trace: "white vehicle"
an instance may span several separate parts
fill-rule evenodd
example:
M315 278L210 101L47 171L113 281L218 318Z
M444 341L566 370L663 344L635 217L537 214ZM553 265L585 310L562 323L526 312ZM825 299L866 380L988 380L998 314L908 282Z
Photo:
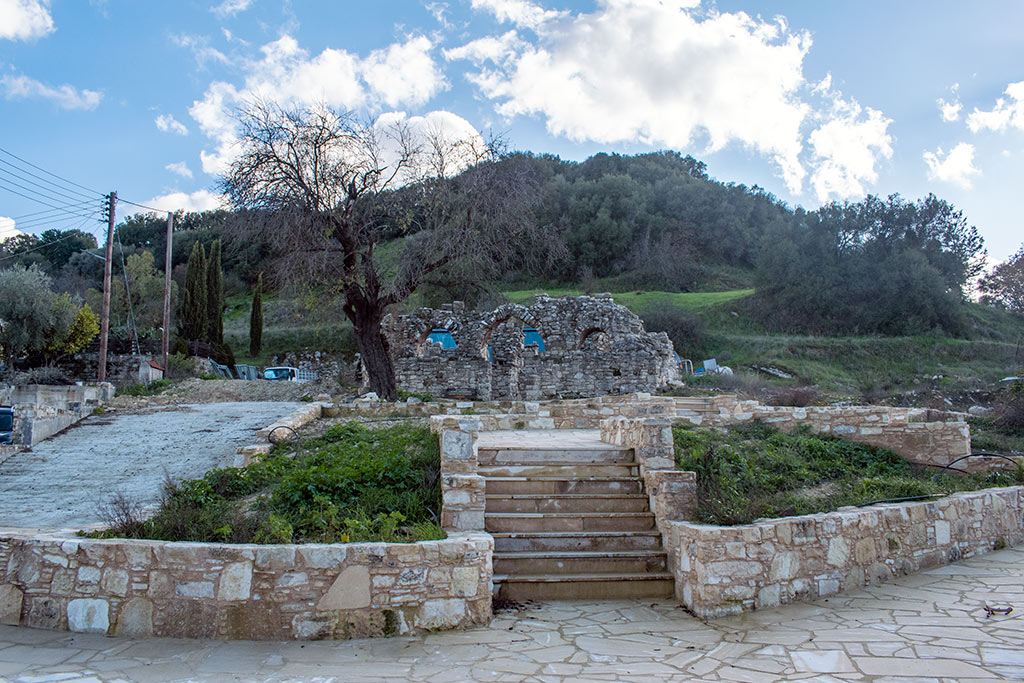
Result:
M263 375L264 380L302 382L311 381L317 379L316 374L310 371L287 366L264 368Z

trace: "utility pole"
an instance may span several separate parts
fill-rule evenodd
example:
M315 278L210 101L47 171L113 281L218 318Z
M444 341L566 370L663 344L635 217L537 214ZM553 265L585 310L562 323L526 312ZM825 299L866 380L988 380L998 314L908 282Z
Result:
M166 248L165 261L165 276L162 343L162 366L164 370L164 375L166 379L168 369L169 335L171 290L172 248L174 214L169 211L167 219Z
M113 236L116 208L116 191L112 191L107 197L107 204L106 208L108 224L107 236L105 248L105 256L101 321L100 342L98 364L98 381L103 382L106 378L106 371L109 327Z

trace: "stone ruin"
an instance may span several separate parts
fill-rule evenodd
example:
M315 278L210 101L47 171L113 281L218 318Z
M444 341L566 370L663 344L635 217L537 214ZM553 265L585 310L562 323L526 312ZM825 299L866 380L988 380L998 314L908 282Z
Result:
M648 333L639 317L613 301L610 295L553 298L541 293L532 305L507 304L487 313L467 312L461 302L397 317L389 316L382 323L395 366L398 387L408 392L429 394L438 398L463 398L479 400L528 400L587 397L634 392L655 392L679 377L673 344L665 333Z

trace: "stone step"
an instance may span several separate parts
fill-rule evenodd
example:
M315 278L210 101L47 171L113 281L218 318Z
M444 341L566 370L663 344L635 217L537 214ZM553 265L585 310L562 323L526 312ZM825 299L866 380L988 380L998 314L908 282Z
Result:
M519 465L508 464L492 465L480 465L477 472L486 478L497 477L525 477L529 478L540 477L552 477L570 479L586 479L598 477L607 478L638 478L638 464L593 464L566 462L548 462L550 463Z
M521 512L525 513L572 512L642 512L650 510L647 496L640 494L568 494L563 495L549 494L498 494L486 496L486 512Z
M599 600L668 597L673 596L675 587L673 577L671 573L631 574L615 574L548 575L520 576L494 575L494 582L497 595L501 598L518 601L531 600Z
M633 512L611 513L604 512L584 513L495 513L486 512L485 517L485 530L489 532L514 532L597 531L635 531L653 529L655 525L654 516L649 512Z
M662 539L659 531L653 529L634 531L567 532L516 532L494 533L495 552L594 551L611 551L656 550L662 548Z
M529 552L495 553L493 560L494 573L515 577L526 575L630 574L635 573L664 573L667 569L667 554L662 550L637 551Z
M634 478L597 477L588 479L574 479L562 477L488 477L486 481L486 494L493 495L509 493L520 494L634 494L641 493L643 489L640 481Z
M569 448L547 449L495 448L479 448L478 453L479 465L555 463L584 463L611 464L634 463L635 457L632 449L609 446L605 448Z

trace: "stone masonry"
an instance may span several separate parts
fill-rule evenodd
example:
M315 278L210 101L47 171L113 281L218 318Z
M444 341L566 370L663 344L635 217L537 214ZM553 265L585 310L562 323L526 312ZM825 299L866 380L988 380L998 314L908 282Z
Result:
M485 534L454 535L445 540L406 544L374 543L319 545L239 545L114 539L110 540L83 539L65 535L34 535L27 531L0 534L0 624L134 637L152 636L262 640L322 639L376 636L487 624L491 618L492 538Z
M668 520L661 523L673 563L678 598L699 617L710 618L794 602L806 602L890 580L897 577L1024 542L1024 486L955 494L935 501L880 505L867 508L845 508L829 513L758 521L752 524L727 527Z
M406 391L443 397L453 392L481 400L533 400L557 397L580 397L654 390L666 387L678 374L672 344L665 333L647 333L639 317L613 302L610 296L553 298L539 294L531 307L509 304L487 313L470 313L459 301L443 310L422 309L413 314L386 318L383 327L390 346L399 386ZM444 329L451 334L457 346L446 350L427 340L433 329ZM544 352L536 346L524 346L524 327L534 327L544 340Z

